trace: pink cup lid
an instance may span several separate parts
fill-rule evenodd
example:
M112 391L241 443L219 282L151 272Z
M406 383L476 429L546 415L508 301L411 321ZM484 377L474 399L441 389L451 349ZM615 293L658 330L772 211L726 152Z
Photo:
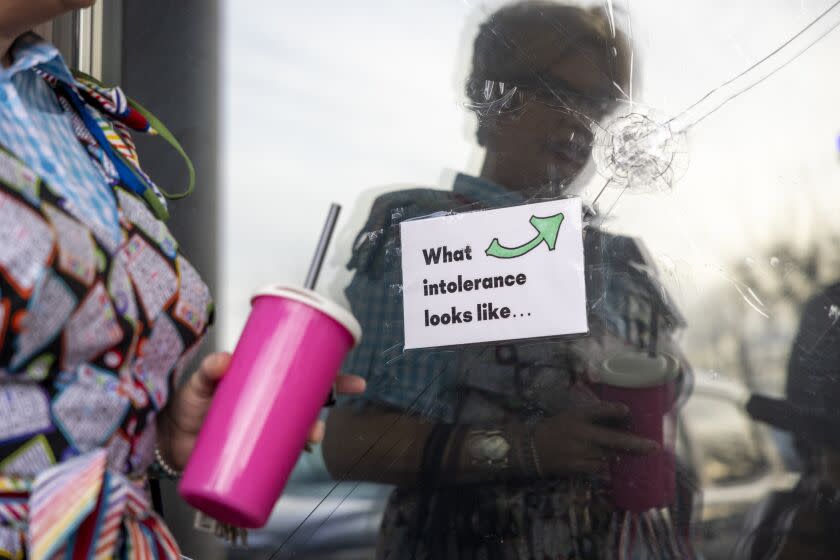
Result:
M358 321L348 310L329 299L311 290L297 287L278 285L271 285L258 290L251 299L252 303L257 297L266 296L280 297L300 302L316 309L329 316L344 327L352 336L354 340L354 346L358 345L362 337L362 329Z
M599 382L617 387L638 388L658 386L673 380L679 374L680 364L676 357L669 354L659 354L652 356L642 352L621 352L603 360L598 372Z

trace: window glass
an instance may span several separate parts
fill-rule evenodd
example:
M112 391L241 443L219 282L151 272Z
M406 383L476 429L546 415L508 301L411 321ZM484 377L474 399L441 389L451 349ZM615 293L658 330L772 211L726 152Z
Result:
M250 311L249 298L256 287L270 283L301 284L330 201L343 205L340 221L316 290L352 311L365 329L343 369L367 378L365 395L341 398L328 414L326 442L304 457L286 490L312 517L294 515L281 499L268 526L257 534L266 556L327 558L342 546L331 538L361 528L345 543L359 558L748 557L772 541L741 530L776 493L798 500L798 474L783 465L805 464L802 485L815 458L832 448L814 434L825 432L827 403L815 397L836 374L825 340L833 340L839 198L830 186L839 180L834 57L840 11L830 1L668 5L640 0L583 5L558 2L370 2L352 5L251 1L224 4L222 343L232 347ZM587 334L528 339L525 328L500 326L497 339L472 345L407 349L405 223L578 197L584 209L582 241ZM469 269L428 264L426 280L445 283L422 302L454 334L454 320L463 295L456 276ZM604 390L606 370L621 357L648 373L660 367L680 372L663 386ZM659 462L645 462L610 438L647 425L658 431ZM592 407L614 399L640 407L631 421ZM555 310L556 301L524 297L535 309ZM771 527L779 511L756 522ZM768 437L759 422L781 430ZM462 296L447 294L450 279Z
M683 410L683 419L686 423L694 447L700 458L700 470L702 479L712 485L722 485L742 483L763 474L768 467L766 452L761 446L753 423L734 402L706 395L693 395L686 404Z
M164 139L166 123L197 171L193 195L168 202L168 226L158 224L163 196L146 195L113 220L136 251L147 242L149 281L112 275L103 290L121 281L139 302L124 321L120 352L90 353L106 373L144 386L153 399L142 422L128 416L97 445L135 468L152 460L154 437L140 438L175 385L162 383L175 373L184 380L210 350L237 351L237 363L218 386L248 397L216 398L214 455L193 454L232 496L260 502L264 515L237 511L252 529L249 550L221 544L194 524L174 485L163 485L166 515L187 558L232 558L528 560L532 558L819 558L840 548L830 528L840 523L840 236L840 108L839 101L840 4L832 0L707 2L519 0L336 1L212 0L196 3L103 1L36 28L59 46L67 62L121 87L161 120L128 138L121 127L144 129L144 119L125 117L122 94L91 88L82 101L100 104L98 115L122 121L102 136L115 142L115 162L94 161L96 173L114 177L126 157L168 194L189 183L190 168ZM37 381L44 368L62 369L44 411L91 419L68 405L65 365L29 339L27 353L0 338L0 385L15 355ZM40 460L61 462L85 453L88 436L51 420L49 434L0 439L0 474L25 446L54 445ZM4 267L29 262L0 254L0 336L42 321L15 285ZM335 370L365 378L364 393L328 395ZM83 131L91 122L63 121L48 111L44 122L68 125L96 160L105 157ZM78 273L68 246L39 257L69 278ZM327 427L324 440L301 449L316 413ZM332 203L341 206L329 243L318 243ZM50 332L44 339L58 356L75 338ZM138 320L150 309L172 315L171 328ZM192 495L191 502L224 517L231 509ZM81 234L90 270L104 266ZM303 288L314 260L321 266L317 279ZM259 463L263 474L231 475ZM250 345L249 331L271 343ZM130 355L140 362L107 368ZM272 321L248 323L264 311Z

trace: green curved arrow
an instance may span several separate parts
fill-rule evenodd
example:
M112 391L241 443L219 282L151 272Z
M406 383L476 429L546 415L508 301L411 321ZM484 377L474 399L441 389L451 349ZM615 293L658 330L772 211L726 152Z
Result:
M529 221L532 226L536 229L538 233L533 239L526 243L517 247L510 248L502 246L497 238L493 239L490 245L485 252L486 255L498 258L515 258L526 254L536 248L544 241L550 251L554 251L560 227L564 219L563 213L559 213L555 215L546 217L532 216Z

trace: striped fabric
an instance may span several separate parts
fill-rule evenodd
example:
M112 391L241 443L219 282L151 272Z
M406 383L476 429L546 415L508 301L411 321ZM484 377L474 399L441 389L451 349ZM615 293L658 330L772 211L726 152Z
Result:
M5 524L14 526L25 522L29 516L29 508L27 500L20 498L4 498L0 497L0 521Z
M23 492L29 492L31 488L31 483L24 477L0 476L0 495L3 494Z
M150 546L143 533L140 525L134 521L130 521L127 525L126 544L126 549L129 557L138 560L153 560L152 551Z
M68 537L94 509L101 491L107 456L105 450L99 450L88 455L84 455L60 464L56 467L43 472L35 480L33 491L30 500L30 512L28 541L31 560L48 560L59 547L66 542Z
M107 499L97 537L93 560L109 560L114 557L117 544L126 508L128 489L125 485L119 483L119 480L107 475Z
M139 160L136 153L125 141L123 136L117 133L111 123L100 115L95 115L95 119L97 123L103 131L107 140L117 151L121 155L137 167L139 167Z
M103 88L86 80L87 91L88 95L94 99L97 103L114 115L124 115L128 113L129 109L128 100L122 91L118 88Z
M143 487L119 474L106 469L107 453L102 448L61 463L41 473L35 480L30 494L11 489L18 487L9 477L0 477L0 502L0 521L7 527L19 527L26 535L28 560L50 560L68 558L82 558L96 560L109 560L120 555L120 547L124 547L125 557L134 560L179 560L181 556L177 543L158 515L152 511L149 499Z
M119 87L105 88L87 79L77 79L73 85L73 91L79 93L89 107L96 108L90 113L102 131L105 139L118 154L130 163L135 173L142 179L143 187L151 190L163 206L167 205L166 198L158 187L141 167L136 147L131 137L130 130L154 136L158 134L146 118L129 104L128 99ZM57 79L46 71L37 70L44 78L52 83L57 83ZM107 165L110 161L106 157L103 163Z

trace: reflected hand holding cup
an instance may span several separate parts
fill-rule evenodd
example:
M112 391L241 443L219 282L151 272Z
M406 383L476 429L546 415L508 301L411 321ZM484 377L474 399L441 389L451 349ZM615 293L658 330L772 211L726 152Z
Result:
M636 351L622 351L604 360L600 365L595 391L601 400L625 408L628 412L627 430L635 436L654 441L658 448L645 455L631 452L620 452L609 461L610 475L614 505L621 510L639 512L670 505L675 498L676 474L676 461L674 453L676 424L674 409L676 398L676 381L681 367L678 358L669 354L649 354Z
M336 379L335 387L336 393L344 395L351 395L363 393L366 387L366 383L365 379L359 376L348 374L340 374ZM322 420L318 420L312 427L309 433L308 440L308 444L318 444L323 440L325 431L325 424Z
M604 402L594 402L561 413L546 419L535 427L534 442L543 474L549 476L598 473L605 470L610 459L621 453L644 455L652 453L660 449L658 442L628 433L624 428L629 421L630 408L620 403Z

